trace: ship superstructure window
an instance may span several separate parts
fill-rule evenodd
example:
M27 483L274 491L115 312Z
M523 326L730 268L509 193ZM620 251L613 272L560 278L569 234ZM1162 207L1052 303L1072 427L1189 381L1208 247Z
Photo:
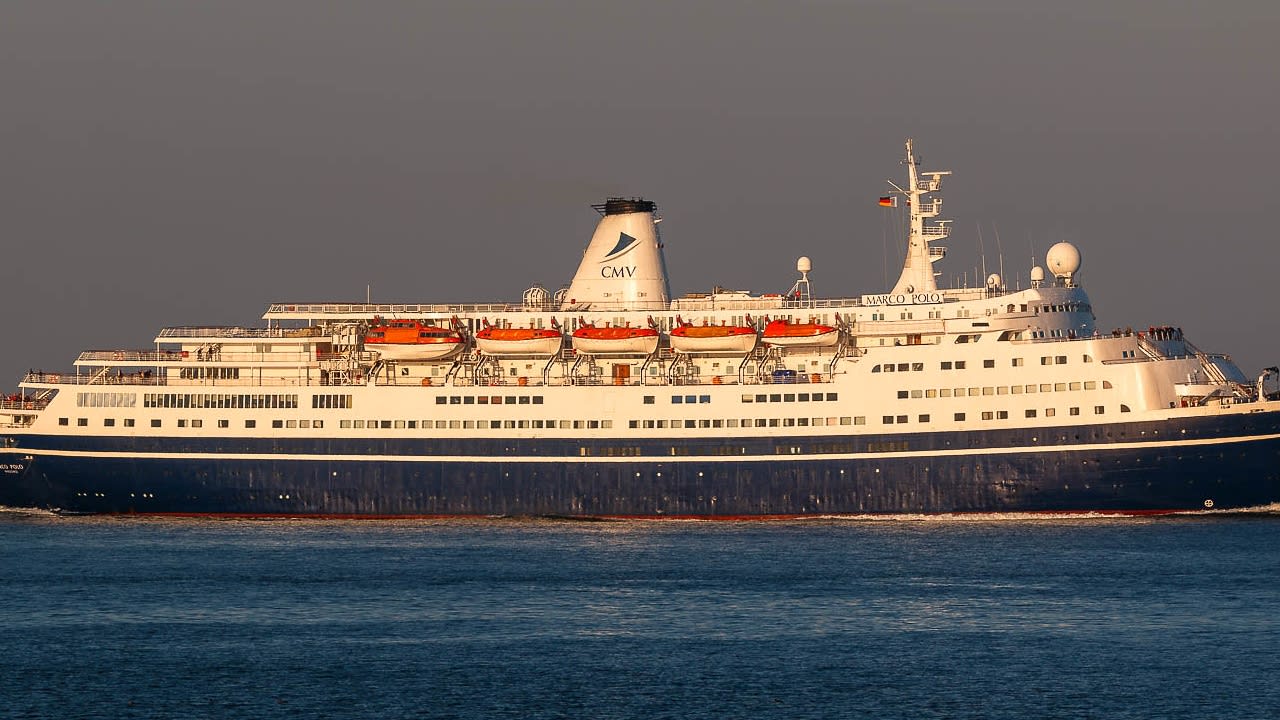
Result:
M135 427L135 418L125 418L123 422L125 427Z
M82 427L86 427L88 424L88 418L77 418L77 426Z
M312 407L316 409L348 409L352 407L352 395L348 394L324 394L322 395L313 395L312 400Z
M62 417L58 419L58 426L69 426L69 418Z
M1104 414L1105 410L1104 406L1099 405L1094 407L1094 413L1099 415Z
M966 418L966 414L962 412L954 413L954 421L964 421Z
M230 394L208 393L146 393L144 397L144 407L155 408L203 408L226 409L296 409L298 405L298 394Z
M1014 367L1023 367L1023 358L1013 358L1010 364Z
M152 419L149 425L153 428L158 428L162 426L162 421L159 419Z
M117 407L126 408L136 407L137 393L101 392L78 392L76 396L77 407L106 407L113 408Z
M105 427L115 427L115 420L111 418L108 418L103 421Z
M983 368L995 368L995 359L985 359L983 362Z
M192 368L181 368L179 373L180 379L239 379L240 375L240 369L232 367L196 367Z
M245 421L245 429L251 429L256 428L256 420L250 419Z

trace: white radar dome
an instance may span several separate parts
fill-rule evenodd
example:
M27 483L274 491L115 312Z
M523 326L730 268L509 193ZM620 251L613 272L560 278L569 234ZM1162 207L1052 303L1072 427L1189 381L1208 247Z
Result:
M803 256L797 260L797 271L801 273L809 273L812 269L812 264L810 258Z
M1001 278L999 274L992 273L988 276L986 281L987 287L992 288L997 288L1001 287Z
M1079 271L1081 264L1081 256L1079 250L1072 244L1065 242L1060 242L1051 247L1046 254L1046 263L1055 276L1063 278L1070 278Z
M1044 269L1038 265L1032 267L1030 271L1030 277L1031 281L1036 283L1043 282L1045 277Z

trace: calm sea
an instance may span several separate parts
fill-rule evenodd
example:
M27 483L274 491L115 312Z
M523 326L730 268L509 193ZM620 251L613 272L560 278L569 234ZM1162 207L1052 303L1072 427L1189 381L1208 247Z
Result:
M1273 513L1140 519L929 519L737 523L492 521L400 522L220 521L67 518L0 512L0 717L35 718L416 718L1280 718L1280 515Z

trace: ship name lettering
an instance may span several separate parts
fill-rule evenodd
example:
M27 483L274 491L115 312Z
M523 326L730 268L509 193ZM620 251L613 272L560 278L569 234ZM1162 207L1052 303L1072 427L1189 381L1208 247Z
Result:
M601 269L602 278L627 278L635 276L636 266L606 266Z
M941 293L935 292L927 292L925 293L902 293L867 295L863 295L861 299L863 305L870 306L893 305L924 304L942 303Z

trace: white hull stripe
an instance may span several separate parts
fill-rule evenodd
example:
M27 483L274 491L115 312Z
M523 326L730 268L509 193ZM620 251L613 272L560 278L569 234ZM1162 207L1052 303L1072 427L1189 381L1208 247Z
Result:
M1229 445L1280 439L1280 433L1260 435L1188 440L1007 447L999 448L975 448L885 452L751 455L613 456L488 456L268 453L235 454L229 453L160 453L102 452L71 450L25 450L16 447L13 452L36 456L170 460L286 460L309 461L440 463L529 463L538 464L581 463L590 464L747 462L862 460L899 458L1037 454Z

